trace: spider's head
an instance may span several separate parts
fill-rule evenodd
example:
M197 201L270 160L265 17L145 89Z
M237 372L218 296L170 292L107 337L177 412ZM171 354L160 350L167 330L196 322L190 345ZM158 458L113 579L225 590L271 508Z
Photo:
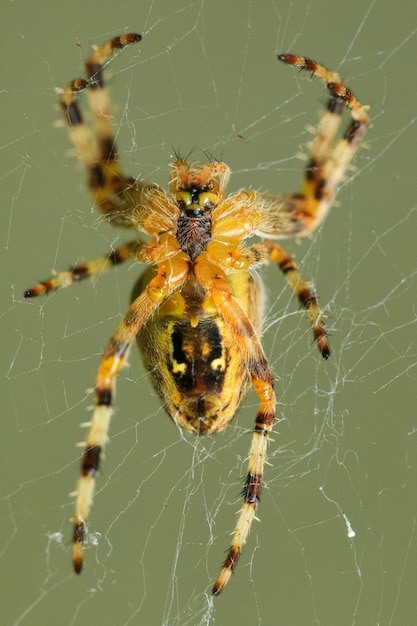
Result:
M186 211L186 213L192 213L193 215L197 215L214 208L218 202L218 194L213 191L210 186L206 185L201 187L194 185L190 187L181 188L175 193L176 201L180 208Z
M210 211L223 200L230 174L229 169L223 162L204 163L194 162L189 163L185 161L179 160L171 164L171 169L170 190L174 197L179 207L188 214L199 215L205 212Z

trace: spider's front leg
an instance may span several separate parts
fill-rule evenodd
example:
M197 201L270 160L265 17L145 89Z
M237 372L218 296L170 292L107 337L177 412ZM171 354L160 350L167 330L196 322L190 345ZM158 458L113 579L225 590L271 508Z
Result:
M77 485L73 540L73 562L76 573L81 573L83 558L83 547L86 529L86 524L92 504L95 484L95 478L104 448L107 441L112 410L112 398L114 394L115 379L127 356L130 347L137 334L149 318L169 295L173 291L181 286L189 272L188 257L180 251L168 260L159 264L157 274L139 296L134 300L105 349L99 368L95 390L96 404L81 463L81 474Z
M116 37L101 46L95 46L91 55L85 62L87 78L79 78L70 82L66 89L59 89L61 106L73 144L82 160L86 169L88 185L94 202L99 212L109 217L112 223L129 228L133 227L128 215L132 194L140 198L144 184L129 176L123 175L118 156L112 121L112 114L104 76L104 68L114 52L141 41L142 37L135 32ZM88 89L89 102L93 116L94 134L85 122L78 101L79 93Z
M301 188L297 193L276 195L265 193L256 193L253 202L255 206L260 208L261 222L258 229L261 236L278 238L310 235L325 218L333 202L339 183L343 180L343 176L363 139L369 127L368 106L361 104L341 80L338 74L307 58L289 54L281 54L277 58L283 62L309 71L321 79L325 84L329 94L326 110L323 114L311 144ZM336 137L343 114L349 109L351 118L344 133L337 140Z

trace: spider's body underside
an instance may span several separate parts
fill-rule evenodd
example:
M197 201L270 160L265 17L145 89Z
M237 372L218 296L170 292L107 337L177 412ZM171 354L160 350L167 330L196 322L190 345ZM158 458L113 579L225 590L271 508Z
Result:
M96 474L108 434L116 375L125 361L132 342L136 339L153 385L169 415L185 430L198 434L213 433L226 428L235 414L250 382L254 387L259 403L248 461L248 471L243 494L243 503L226 560L213 589L216 596L228 581L240 555L259 503L268 438L275 418L275 398L272 375L260 342L263 313L263 285L252 270L271 261L277 264L307 313L322 356L327 359L330 352L317 300L299 274L291 259L279 245L263 238L281 238L308 235L321 223L330 208L337 187L369 125L366 111L336 74L308 59L292 55L279 55L280 61L309 70L325 82L330 94L327 108L313 141L303 183L298 193L274 195L244 189L230 196L226 195L230 172L224 162L194 163L178 160L171 164L169 193L158 186L123 175L117 158L108 100L103 78L103 67L115 50L141 40L139 35L131 34L115 38L103 46L96 48L86 63L87 79L77 79L61 92L61 103L73 142L87 170L89 188L99 212L112 224L145 233L149 240L135 239L113 250L110 254L60 273L26 292L27 297L36 296L104 271L128 259L150 264L135 286L130 307L106 347L99 368L95 390L96 404L83 456L77 494L73 542L75 571L81 572L86 524L92 503ZM88 91L97 140L84 123L76 95L86 87ZM350 108L351 120L344 135L335 142L335 136L345 108ZM244 242L256 234L263 240L248 246Z

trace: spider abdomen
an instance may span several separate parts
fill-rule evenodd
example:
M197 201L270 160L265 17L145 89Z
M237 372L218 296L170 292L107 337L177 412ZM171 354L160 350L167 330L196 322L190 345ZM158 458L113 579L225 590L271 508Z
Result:
M176 423L187 431L197 434L213 433L225 428L238 410L250 382L250 375L232 331L217 310L211 300L191 275L179 294L177 291L146 324L137 337L138 346L153 386L167 412ZM239 291L239 304L245 305L245 310L259 331L263 303L262 290L258 282L245 272L232 275L232 287ZM144 288L151 274L147 273L137 282L139 291ZM246 294L245 299L240 296Z

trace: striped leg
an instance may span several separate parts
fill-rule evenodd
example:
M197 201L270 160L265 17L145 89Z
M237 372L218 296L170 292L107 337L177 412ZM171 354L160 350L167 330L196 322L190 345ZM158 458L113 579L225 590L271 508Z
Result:
M201 255L200 260L195 263L194 270L198 281L206 287L211 295L214 304L232 331L242 353L242 361L246 363L256 393L260 401L255 423L249 455L248 472L243 492L244 502L237 521L228 555L212 590L213 595L218 595L227 584L236 565L248 536L258 506L263 480L263 472L266 456L268 437L271 431L275 417L275 396L272 375L260 342L252 323L237 301L232 295L225 275L218 265Z
M106 255L75 266L64 272L60 272L51 278L36 285L25 292L24 297L28 298L42 295L61 288L67 287L73 283L98 275L107 271L113 267L122 263L129 259L135 259L139 257L141 252L146 244L137 239L115 248Z
M141 40L141 36L133 33L116 37L101 47L94 47L93 53L85 63L87 79L77 79L72 81L65 90L58 90L61 95L60 103L69 127L70 136L74 145L83 161L87 171L89 188L99 212L110 216L113 222L128 227L132 227L131 220L124 218L123 211L129 209L128 189L132 187L139 191L142 185L130 177L123 176L117 154L111 112L103 75L103 67L114 51ZM90 106L92 111L96 138L84 122L77 100L78 92L88 88Z
M361 105L349 89L341 80L338 74L329 70L310 59L289 54L280 54L277 58L285 63L293 65L311 72L325 82L330 95L328 102L327 109L322 118L311 147L309 161L307 165L304 181L299 195L308 201L302 204L303 217L310 231L314 228L324 219L333 199L337 186L342 179L343 175L365 134L369 125L367 111L369 107ZM342 115L346 107L350 109L351 115L351 121L343 136L334 147L332 144L341 121Z
M283 248L274 242L265 241L253 245L249 247L231 251L221 243L210 244L209 249L210 258L213 258L213 249L216 253L218 246L220 253L214 259L221 262L225 258L231 265L231 259L235 260L240 269L245 263L245 270L273 260L283 273L292 290L305 310L313 328L314 336L321 354L326 360L330 355L330 351L323 322L323 314L320 309L316 298L307 283L303 281L295 264Z
M95 388L96 404L81 463L81 474L77 485L73 538L73 562L76 573L81 573L83 558L83 547L86 529L86 525L92 504L95 485L95 479L105 445L107 441L110 422L113 410L112 405L116 377L126 358L132 342L143 325L172 291L180 287L186 278L190 268L184 255L180 254L159 266L157 275L151 281L146 289L134 300L113 336L108 343L103 355L99 369Z
M314 336L321 354L326 360L330 355L330 350L323 322L323 314L318 305L317 298L314 296L306 282L302 280L298 270L290 257L279 245L272 242L264 242L258 245L268 251L269 255L269 260L274 261L283 273L289 285L306 312L313 329Z
M214 295L213 299L224 318L234 331L236 340L239 344L242 350L243 359L247 362L253 385L260 402L257 414L249 453L248 472L242 493L244 500L233 534L231 545L226 559L212 590L213 595L219 595L228 582L236 565L248 536L253 521L256 516L263 480L264 465L266 458L268 438L271 431L275 417L275 397L271 372L262 348L250 321L232 297L218 300Z
M309 235L325 218L333 202L339 183L343 180L343 176L365 135L369 126L368 107L361 104L341 81L339 75L308 59L288 54L277 56L281 61L310 71L324 81L330 94L326 110L322 117L317 130L313 131L315 136L311 144L309 157L300 191L296 193L275 195L270 193L255 192L252 202L253 209L258 210L260 219L256 230L264 237L292 237ZM342 137L335 141L336 134L339 128L342 116L346 109L350 110L351 120Z

